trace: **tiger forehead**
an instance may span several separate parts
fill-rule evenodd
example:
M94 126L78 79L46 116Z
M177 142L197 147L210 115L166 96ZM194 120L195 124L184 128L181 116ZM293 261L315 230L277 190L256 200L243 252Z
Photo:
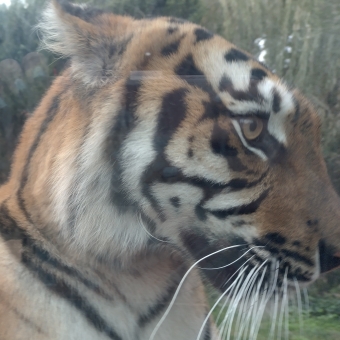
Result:
M213 92L219 96L224 104L236 114L271 114L288 115L295 111L295 104L293 95L286 85L264 65L222 38L199 26L183 21L172 18L155 19L150 25L144 26L142 34L146 40L144 54L145 62L142 69L149 71L160 70L159 76L166 76L173 75L178 76L190 84Z

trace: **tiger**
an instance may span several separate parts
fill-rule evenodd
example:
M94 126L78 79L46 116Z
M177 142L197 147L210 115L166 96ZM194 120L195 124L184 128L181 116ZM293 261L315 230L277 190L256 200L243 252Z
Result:
M57 77L25 124L17 146L8 180L0 190L0 340L7 340L108 340L204 340L229 338L231 325L238 322L240 334L249 339L256 339L260 321L265 309L272 304L276 316L286 304L272 303L273 299L283 301L289 292L302 289L340 264L340 202L328 176L320 145L321 120L314 106L296 89L288 85L254 57L199 25L172 16L137 19L62 0L53 0L47 4L38 28L44 48L70 61L64 71ZM214 322L205 285L212 287L230 303L221 325ZM246 317L237 319L235 311L238 307Z

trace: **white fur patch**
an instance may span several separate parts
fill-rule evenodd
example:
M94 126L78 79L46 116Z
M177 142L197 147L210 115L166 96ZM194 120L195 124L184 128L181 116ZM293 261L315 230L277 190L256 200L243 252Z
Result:
M204 204L203 208L210 210L225 210L237 207L251 203L257 199L261 193L260 188L252 188L248 189L244 189L240 191L232 192L227 192L216 195L211 199Z

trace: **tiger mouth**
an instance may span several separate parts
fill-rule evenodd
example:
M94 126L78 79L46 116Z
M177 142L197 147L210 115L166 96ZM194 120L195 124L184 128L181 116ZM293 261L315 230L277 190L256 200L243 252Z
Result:
M182 235L183 241L186 247L197 262L198 267L202 273L214 287L221 291L225 291L229 287L235 285L237 281L250 279L249 275L253 275L254 284L260 284L262 290L266 290L270 286L274 286L279 287L283 286L285 281L288 286L295 288L297 283L301 286L307 286L319 276L319 265L308 259L295 258L286 256L281 256L279 252L274 254L264 246L253 245L249 244L244 240L239 238L235 239L229 245L222 242L210 243L208 239L202 235L190 234ZM288 250L282 249L282 252L286 254ZM318 254L314 257L318 260Z

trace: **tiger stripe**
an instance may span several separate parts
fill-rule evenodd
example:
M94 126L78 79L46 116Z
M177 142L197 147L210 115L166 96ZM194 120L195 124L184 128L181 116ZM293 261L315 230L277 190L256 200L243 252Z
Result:
M246 330L256 328L266 304L277 294L308 285L317 279L321 273L339 266L340 238L340 202L330 183L320 147L320 117L300 92L288 86L267 68L247 53L202 27L177 18L149 18L137 20L61 0L52 0L45 8L40 27L43 44L51 51L70 59L69 64L47 92L41 103L27 121L13 159L13 165L8 182L0 188L0 340L60 340L64 339L167 340L220 340L221 336L210 315L204 284L207 279L219 292L231 294L231 302L220 326L229 332L235 327L239 338L247 338ZM254 298L257 302L242 314ZM232 321L239 305L241 314Z

